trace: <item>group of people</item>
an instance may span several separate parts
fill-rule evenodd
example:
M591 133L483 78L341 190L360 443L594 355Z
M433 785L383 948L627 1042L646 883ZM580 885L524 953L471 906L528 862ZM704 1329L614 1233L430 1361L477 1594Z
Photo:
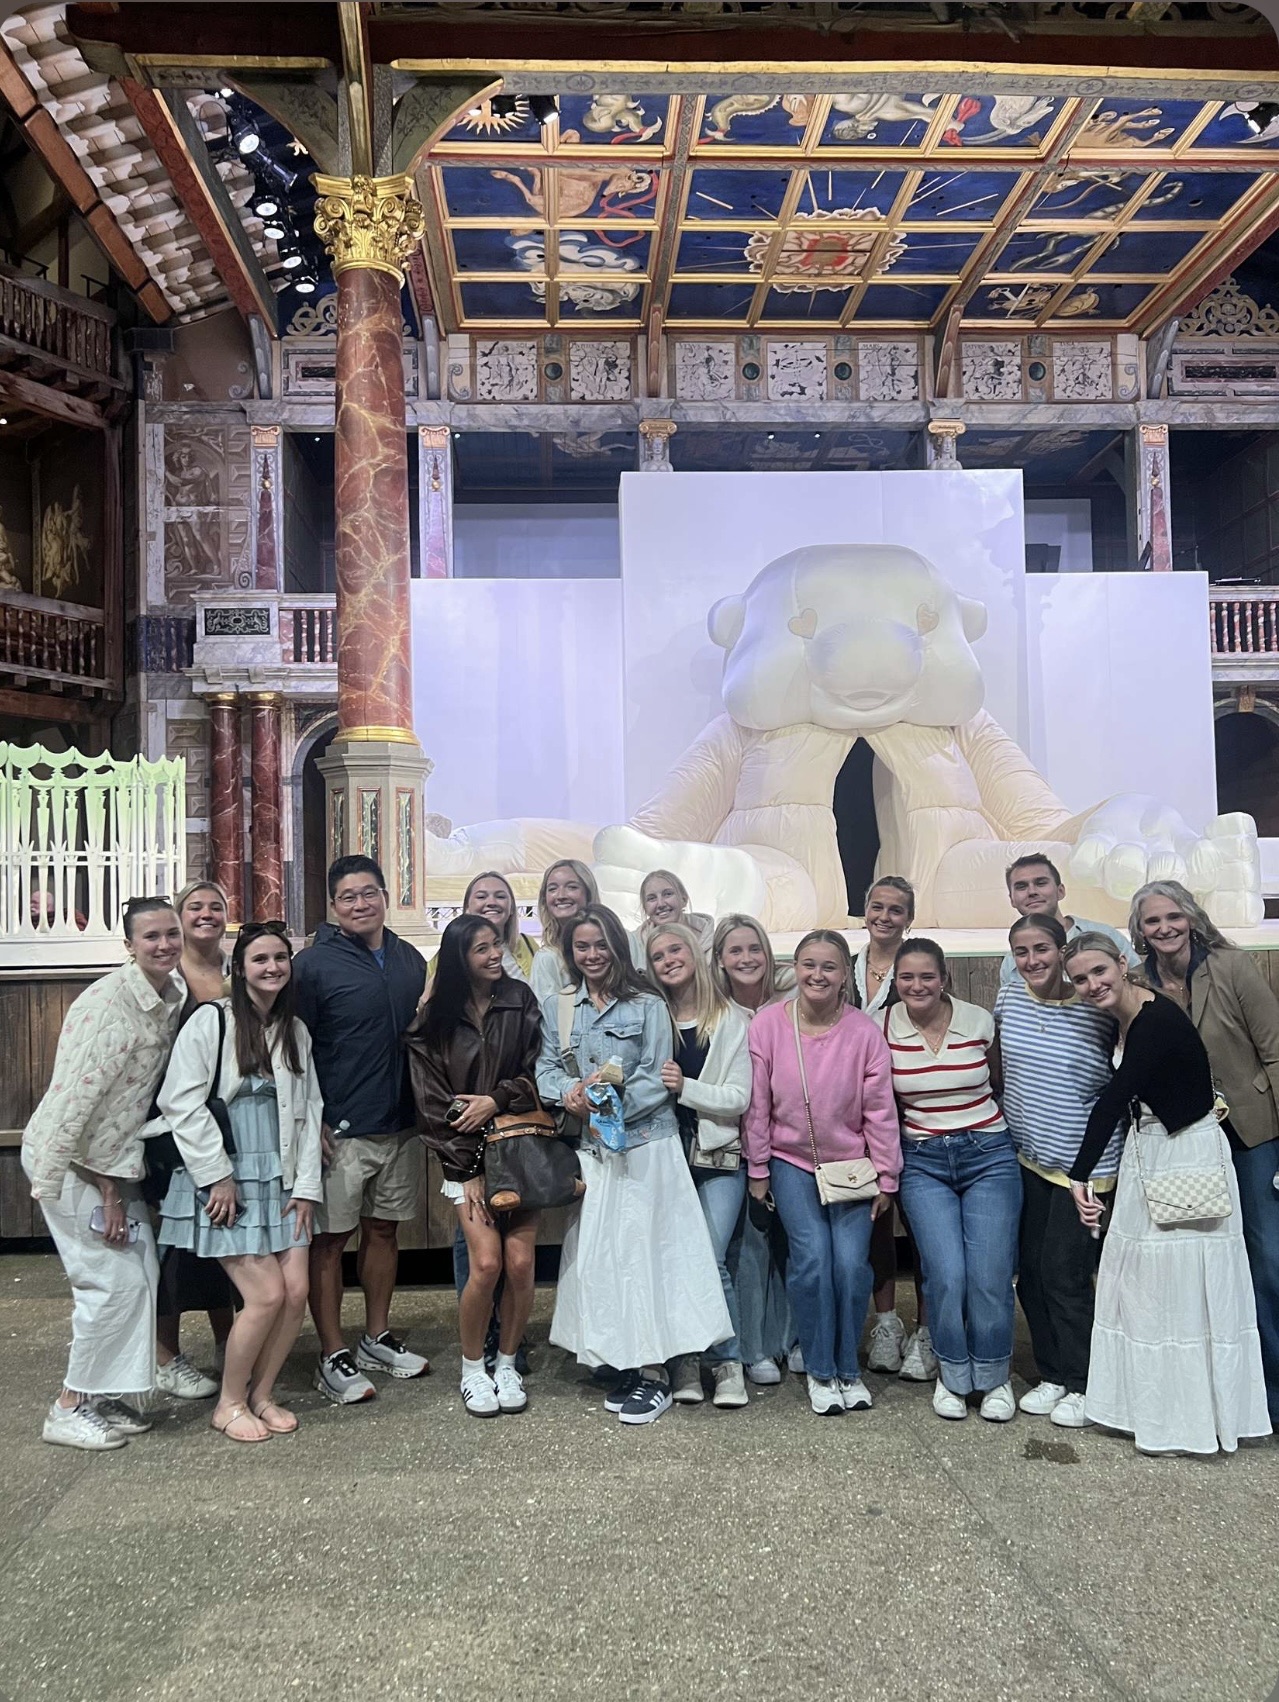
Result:
M113 1449L150 1425L137 1399L151 1389L215 1401L211 1423L230 1440L254 1444L298 1426L275 1389L309 1304L320 1341L314 1387L338 1405L374 1398L376 1376L417 1378L430 1366L390 1329L399 1225L423 1210L424 1149L435 1152L454 1215L464 1407L478 1418L524 1410L538 1212L498 1209L483 1162L498 1123L552 1112L585 1184L565 1226L550 1340L591 1370L621 1423L650 1424L677 1402L743 1408L750 1389L801 1371L816 1415L869 1409L866 1369L931 1383L938 1417L1009 1422L1019 1408L1073 1429L1095 1422L1132 1435L1141 1451L1211 1453L1269 1433L1279 1411L1279 1004L1248 955L1233 948L1178 882L1151 882L1133 898L1129 934L1063 913L1064 885L1048 858L1029 853L1007 870L1014 921L993 1012L954 996L941 946L911 933L915 895L900 876L880 876L865 897L867 944L854 955L841 932L810 931L780 966L758 921L696 914L677 875L658 869L642 885L643 922L628 933L577 861L550 867L539 892L540 942L524 935L510 883L492 871L474 878L432 964L388 928L385 881L370 858L345 856L328 870L333 919L294 960L281 923L246 923L225 962L226 898L211 882L131 903L124 918L129 961L85 991L67 1014L51 1084L24 1135L23 1162L73 1286L73 1341L65 1385L44 1421L46 1441ZM179 1351L180 1315L207 1308L222 1352L220 1387ZM353 1350L341 1332L342 1251L357 1226L366 1327ZM1018 1402L1010 1379L1017 1298L1028 1322L1038 1381ZM918 1303L911 1333L896 1312L898 1230L911 1249Z

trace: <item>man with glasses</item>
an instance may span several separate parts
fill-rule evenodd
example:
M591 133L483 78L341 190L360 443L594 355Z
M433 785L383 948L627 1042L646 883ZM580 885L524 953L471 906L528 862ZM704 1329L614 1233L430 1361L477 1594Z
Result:
M313 1385L337 1405L375 1398L368 1371L409 1379L429 1371L427 1359L410 1351L389 1329L389 1311L397 1275L399 1223L415 1217L425 1168L401 1036L414 1015L426 984L426 962L418 951L386 927L387 893L381 868L369 857L352 855L337 859L328 870L328 890L337 925L322 923L311 946L296 957L296 1009L312 1035L314 1061L324 1101L325 1198L317 1213L310 1257L310 1308L319 1335L321 1355ZM343 1250L357 1226L361 1230L356 1266L365 1301L365 1330L353 1354L346 1345L341 1324Z

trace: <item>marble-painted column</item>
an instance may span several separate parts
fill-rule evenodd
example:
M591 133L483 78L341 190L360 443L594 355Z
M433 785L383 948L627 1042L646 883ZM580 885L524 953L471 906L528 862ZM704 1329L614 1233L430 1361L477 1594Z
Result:
M252 446L254 521L254 586L260 590L277 590L281 588L282 525L282 428L279 424L255 425L251 428Z
M237 924L243 919L243 781L239 699L235 693L219 693L209 697L210 741L210 792L209 811L212 876L228 893L229 922Z
M453 465L451 432L447 426L420 426L418 430L419 446L419 532L422 578L445 578L453 575Z
M284 918L281 834L281 694L275 691L248 693L251 730L251 817L250 821L252 912L253 920L280 920Z
M409 935L425 933L424 788L429 767L414 730L410 637L410 562L406 420L400 292L406 260L421 239L425 219L407 176L343 179L317 176L316 232L332 257L337 289L335 461L338 725L333 745L319 765L327 791L326 835L331 856L360 849L377 858L388 881L390 926Z
M666 419L644 419L639 422L639 458L638 471L673 471L670 455L670 440L678 429L676 422Z
M1169 427L1165 424L1144 424L1136 427L1130 446L1130 465L1133 475L1130 497L1130 541L1136 555L1135 566L1144 571L1168 572L1173 570L1171 529L1169 470Z

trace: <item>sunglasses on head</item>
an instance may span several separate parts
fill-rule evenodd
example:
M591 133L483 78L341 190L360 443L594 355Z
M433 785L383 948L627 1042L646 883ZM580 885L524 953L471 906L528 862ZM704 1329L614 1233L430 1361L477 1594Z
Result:
M250 939L265 935L274 935L286 940L288 936L287 926L283 921L275 920L248 922L240 928L239 939Z

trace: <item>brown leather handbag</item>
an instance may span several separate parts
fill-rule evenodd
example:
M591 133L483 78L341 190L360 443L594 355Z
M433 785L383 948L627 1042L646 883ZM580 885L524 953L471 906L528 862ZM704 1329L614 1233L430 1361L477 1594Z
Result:
M542 1106L533 1083L521 1078L527 1085L535 1108L529 1111L498 1114L485 1129L483 1155L486 1202L490 1210L499 1213L520 1210L541 1210L571 1204L586 1192L576 1149L559 1134L554 1116Z

